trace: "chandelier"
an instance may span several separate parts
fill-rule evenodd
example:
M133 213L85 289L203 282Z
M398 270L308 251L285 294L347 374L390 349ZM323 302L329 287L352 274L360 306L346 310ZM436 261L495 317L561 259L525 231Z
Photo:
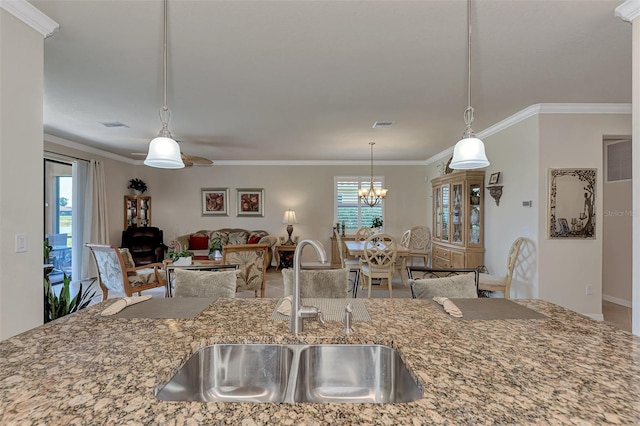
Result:
M386 195L388 190L383 188L374 188L373 165L373 148L374 142L370 142L371 150L371 176L369 188L360 188L358 191L358 195L361 202L371 207L378 205Z
M167 25L168 17L167 8L168 0L164 0L164 29L163 52L163 105L159 113L162 127L157 137L152 140L149 145L149 150L146 158L144 164L151 167L171 169L177 169L185 167L181 157L181 152L178 144L172 136L168 128L168 124L170 119L170 112L167 103Z
M471 22L470 18L471 10L471 0L467 0L467 29L468 55L467 59L468 63L468 105L464 113L464 117L466 129L461 140L457 142L454 148L453 155L450 165L451 169L476 169L486 167L490 164L486 156L484 144L480 139L476 137L474 132L471 128L474 110L471 104Z

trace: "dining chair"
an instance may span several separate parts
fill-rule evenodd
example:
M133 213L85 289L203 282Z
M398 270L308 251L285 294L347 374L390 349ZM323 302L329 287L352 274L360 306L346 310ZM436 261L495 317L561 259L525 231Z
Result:
M340 269L328 269L306 270L300 270L300 296L306 298L347 298L349 295L349 276L350 272L348 267ZM284 297L293 295L294 278L295 280L293 268L286 268L282 270L283 281Z
M482 291L499 291L504 293L504 298L509 299L510 297L510 288L516 263L520 249L525 239L525 238L519 236L512 244L507 257L507 268L506 275L500 276L484 273L479 273L479 281L478 288Z
M359 258L352 257L354 258L345 257L344 245L341 238L340 233L334 230L336 240L340 259L342 268L349 268L349 275L354 274L353 279L349 278L352 295L354 298L357 297L357 292L359 283L360 269L361 267Z
M398 256L396 262L396 269L402 279L402 275L407 272L407 256ZM404 248L409 248L411 230L406 230L401 237L399 245ZM402 282L405 282L404 278Z
M376 234L371 236L364 241L364 246L363 255L361 259L361 276L365 276L368 288L368 297L371 297L371 291L372 281L374 278L387 279L389 293L389 297L392 298L392 283L393 275L396 269L395 263L397 255L397 244L395 239L391 236L387 234Z
M174 272L174 297L215 297L234 298L236 293L237 274L239 270L206 271L196 270L176 269Z
M117 293L124 293L129 298L136 292L139 296L142 291L160 287L165 287L165 298L167 294L167 287L162 263L154 263L136 267L128 249L109 245L86 243L85 246L89 248L95 261L98 273L98 281L103 294L103 300L107 300L109 291Z
M373 229L369 227L361 227L356 231L355 238L354 238L356 242L364 241L365 240L372 235L373 235Z
M418 258L422 259L424 266L428 266L431 253L431 232L429 228L425 226L416 226L410 229L410 239L409 243L410 255L409 253L410 261L410 265L414 267L414 259Z
M267 261L269 253L270 244L249 244L227 245L223 246L223 256L222 263L226 265L233 264L238 266L240 270L237 280L236 292L254 291L254 296L258 298L258 291L260 291L260 297L265 297L266 277L266 273L268 265Z

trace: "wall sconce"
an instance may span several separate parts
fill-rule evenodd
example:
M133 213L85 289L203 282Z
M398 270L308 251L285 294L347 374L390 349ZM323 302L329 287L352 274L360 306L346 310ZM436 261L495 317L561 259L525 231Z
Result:
M502 195L503 186L501 185L494 185L490 186L487 186L486 189L488 189L491 196L495 201L497 206L499 206L499 202Z

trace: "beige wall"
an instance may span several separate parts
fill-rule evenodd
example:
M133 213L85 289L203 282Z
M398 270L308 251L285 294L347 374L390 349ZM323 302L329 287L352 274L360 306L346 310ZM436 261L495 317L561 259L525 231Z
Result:
M247 166L215 165L211 167L194 167L177 170L165 170L125 163L52 143L46 141L44 149L62 154L88 159L93 158L104 162L107 179L108 216L111 244L120 245L124 221L124 195L128 194L128 181L135 177L142 179L150 189L144 194L152 196L152 225L163 229L165 244L177 236L203 229L215 229L229 227L266 230L277 236L286 236L286 225L281 223L284 211L290 208L295 209L298 222L294 227L294 234L302 239L307 238L319 239L328 250L334 218L333 204L334 190L333 186L334 176L369 176L369 166ZM389 190L385 212L385 231L399 237L403 231L413 226L426 224L427 201L429 184L425 181L424 165L395 165L391 166L375 166L375 174L385 177L385 185ZM265 217L236 217L236 188L265 188ZM201 216L201 188L229 188L231 204L228 217ZM310 249L305 258L309 259L312 253Z
M43 36L0 7L0 197L2 201L0 208L0 339L5 339L39 325L43 323L43 278L42 265L43 217L42 202L43 198L42 135L43 83ZM27 238L27 252L15 253L15 234L25 234Z
M627 135L631 130L631 116L627 114L553 114L545 113L532 116L484 138L487 155L491 164L486 170L485 186L491 173L501 172L500 182L504 187L499 207L485 190L485 263L492 274L504 274L509 247L515 238L524 235L527 239L521 250L520 262L516 268L510 296L518 298L541 298L595 318L602 318L601 305L603 290L602 280L603 268L603 194L604 190L602 173L603 157L602 142L604 136ZM547 176L549 168L597 168L596 211L597 234L595 240L547 239ZM438 160L426 166L427 174L437 169ZM592 285L593 295L586 295L586 285ZM522 201L532 201L532 208L522 206ZM618 271L622 276L630 271ZM429 210L433 201L429 198Z
M628 180L609 183L605 182L603 186L603 206L604 210L603 219L603 270L602 291L603 299L625 306L631 307L632 293L632 205L632 182Z
M603 156L602 141L605 136L631 134L631 117L627 114L541 114L540 119L540 133L538 173L540 177L538 189L540 199L545 201L538 210L538 219L540 226L538 235L539 243L539 297L594 317L601 317L603 244ZM546 225L547 215L546 201L547 193L548 168L597 168L596 205L596 238L587 240L573 239L547 239ZM594 294L586 295L586 285L592 286Z
M153 198L153 225L164 229L165 243L177 236L201 229L216 229L226 227L267 230L277 236L286 236L286 226L281 223L284 211L290 208L295 209L298 222L294 227L294 234L303 239L318 239L329 249L329 240L334 222L333 200L334 196L334 176L369 176L368 166L226 166L215 165L211 167L196 167L179 170L153 170L140 166L138 175L142 177L142 171L149 173L149 193ZM385 176L385 184L389 191L385 208L385 231L399 237L408 227L426 224L427 199L429 184L425 181L424 166L375 166L375 175ZM265 188L265 217L236 217L236 188ZM229 217L201 216L201 187L230 188Z
M515 239L521 236L526 237L526 241L521 248L521 254L515 271L511 289L511 298L538 298L537 250L539 229L538 211L545 207L545 202L539 198L538 187L538 160L539 116L535 115L484 139L486 152L491 164L486 170L485 185L488 185L489 176L493 173L500 172L499 184L505 186L498 206L486 189L484 193L485 223L485 264L491 273L501 275L506 274L507 256L511 245ZM532 201L532 207L523 207L522 201Z

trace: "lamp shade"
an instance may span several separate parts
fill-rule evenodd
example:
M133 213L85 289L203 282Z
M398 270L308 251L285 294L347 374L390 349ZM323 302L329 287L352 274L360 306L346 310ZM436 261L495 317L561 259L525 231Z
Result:
M453 169L465 170L483 168L490 165L485 153L485 148L483 142L479 139L475 137L464 137L454 146L453 156L450 164L450 168Z
M151 141L149 147L148 154L144 162L145 165L153 167L171 169L177 169L185 167L181 157L180 147L176 141L168 137L159 136Z
M294 210L290 209L286 211L285 211L282 223L290 225L295 224L297 223L296 214Z

